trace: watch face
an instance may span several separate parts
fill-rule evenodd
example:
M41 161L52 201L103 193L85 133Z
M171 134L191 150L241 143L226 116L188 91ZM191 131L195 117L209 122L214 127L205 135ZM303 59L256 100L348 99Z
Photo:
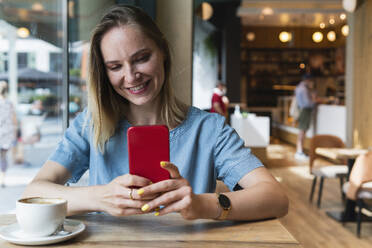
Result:
M226 209L230 208L231 205L230 200L226 195L222 194L220 194L218 198L219 202L222 207L222 208Z

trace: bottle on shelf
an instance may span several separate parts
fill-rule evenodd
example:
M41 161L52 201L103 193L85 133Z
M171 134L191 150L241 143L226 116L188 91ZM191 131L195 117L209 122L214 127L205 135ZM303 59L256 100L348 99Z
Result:
M237 105L235 105L234 114L236 117L242 117L241 110L240 112L240 107L237 103Z

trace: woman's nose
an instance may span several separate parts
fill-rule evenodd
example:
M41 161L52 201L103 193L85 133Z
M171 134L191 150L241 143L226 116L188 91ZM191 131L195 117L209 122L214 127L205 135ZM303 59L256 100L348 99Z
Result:
M125 82L129 83L133 83L138 81L139 79L140 81L141 76L139 72L136 72L135 68L128 66L124 68L123 75L123 79L124 77Z

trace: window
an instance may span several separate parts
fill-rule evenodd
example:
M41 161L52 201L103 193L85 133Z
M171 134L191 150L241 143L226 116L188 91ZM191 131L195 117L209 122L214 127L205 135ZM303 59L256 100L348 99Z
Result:
M22 53L18 53L17 55L18 69L20 69L28 67L28 54L26 53L20 52Z
M8 65L7 56L7 52L0 52L0 73L3 72L9 71L8 70Z
M57 72L61 70L62 66L62 54L60 53L50 53L49 56L49 70L53 72Z
M62 136L62 48L62 41L65 36L62 29L62 5L65 0L41 1L37 10L33 9L33 1L1 0L0 5L0 72L7 72L1 74L3 78L8 84L9 92L8 97L12 102L16 111L20 133L19 141L14 152L8 154L10 164L15 163L26 165L30 164L34 167L40 167L56 147ZM28 36L19 37L17 31L20 27L29 31Z

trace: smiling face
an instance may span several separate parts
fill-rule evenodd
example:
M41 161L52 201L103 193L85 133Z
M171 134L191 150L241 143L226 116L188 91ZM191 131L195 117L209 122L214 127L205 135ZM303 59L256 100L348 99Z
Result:
M164 58L163 54L154 41L145 36L135 25L126 25L125 26L115 27L108 31L102 38L100 46L107 74L111 84L116 92L123 97L128 100L130 104L141 106L149 106L154 105L158 97L164 83L165 76L164 69Z

